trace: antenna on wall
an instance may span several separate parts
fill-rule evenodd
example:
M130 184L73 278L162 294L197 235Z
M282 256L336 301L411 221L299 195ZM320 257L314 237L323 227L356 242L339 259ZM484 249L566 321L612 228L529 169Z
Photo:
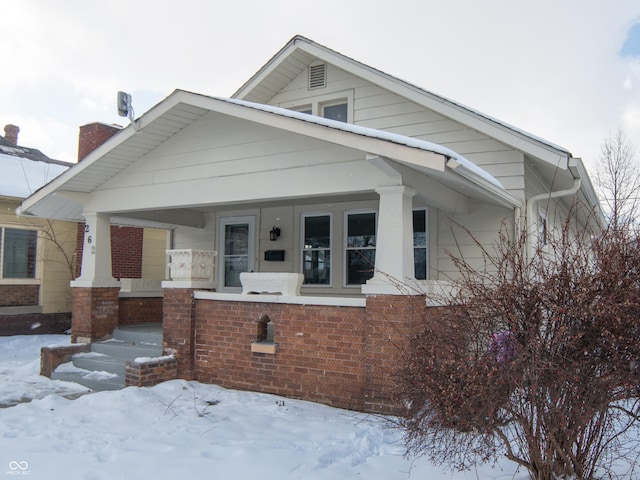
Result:
M125 92L119 91L117 95L117 105L118 115L124 117L128 118L131 123L134 124L134 128L138 130L137 126L134 121L134 110L132 104L132 96Z

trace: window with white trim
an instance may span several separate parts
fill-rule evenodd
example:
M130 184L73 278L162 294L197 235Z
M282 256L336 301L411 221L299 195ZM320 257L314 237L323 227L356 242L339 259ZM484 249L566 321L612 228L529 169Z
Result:
M302 266L305 285L321 285L326 286L331 285L331 228L332 218L330 214L304 214L302 221L303 238L302 261Z
M413 235L414 257L414 275L417 280L426 280L428 277L428 209L417 209L413 211Z
M37 231L35 230L0 227L0 278L7 279L31 279L35 278L36 271L37 249Z
M353 90L342 91L313 97L307 101L309 103L286 102L279 104L282 107L298 112L322 117L348 123L353 123Z
M345 221L346 225L345 260L345 283L348 285L359 285L363 284L374 275L376 247L376 212L347 212Z

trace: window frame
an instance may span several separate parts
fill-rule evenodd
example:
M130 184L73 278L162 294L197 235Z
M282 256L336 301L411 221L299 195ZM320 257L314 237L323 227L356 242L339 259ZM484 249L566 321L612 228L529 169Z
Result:
M330 212L303 212L301 216L300 234L301 242L300 270L303 275L305 270L304 266L305 262L304 256L306 251L317 251L321 250L325 251L329 250L329 283L325 284L305 283L303 279L303 287L318 288L331 288L333 285L333 263L334 259L333 248L333 214ZM329 248L305 248L305 240L306 236L305 225L305 219L309 217L329 217Z
M354 210L344 210L343 241L343 288L361 288L362 285L366 283L354 284L349 284L348 281L348 270L349 250L374 250L374 268L375 271L375 257L377 246L378 213L378 211L374 209L356 209ZM358 215L361 214L374 214L374 230L376 237L376 245L373 247L349 247L348 244L349 231L348 229L349 225L348 220L350 215ZM369 278L372 278L375 273L374 270Z
M417 267L415 253L417 248L425 250L425 276L424 281L429 279L429 264L430 266L429 257L430 246L429 225L429 207L420 207L412 209L412 217L415 212L424 212L425 232L425 246L416 246L415 231L412 224L413 240L414 262L414 274L415 278L419 280L423 280L424 279L418 279L416 268Z
M312 115L324 118L324 107L331 106L347 103L347 118L346 123L354 124L354 94L353 89L315 96L303 100L280 103L279 106L293 111L305 113L310 110Z
M0 227L0 282L5 284L9 283L13 284L20 283L30 283L37 282L39 277L39 260L38 253L40 249L40 234L39 229L35 228L24 227L20 225L10 225L2 224ZM5 277L4 271L5 255L5 244L6 246L5 235L7 229L33 232L35 233L33 257L33 275L24 277Z

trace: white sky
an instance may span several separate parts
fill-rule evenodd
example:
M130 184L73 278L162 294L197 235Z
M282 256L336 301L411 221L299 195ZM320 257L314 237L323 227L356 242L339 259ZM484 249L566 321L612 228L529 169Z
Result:
M632 26L640 21L640 3L636 0L436 0L325 0L320 4L288 0L229 2L183 0L176 2L113 0L97 2L82 0L23 0L3 5L0 38L3 68L0 77L0 130L9 122L20 126L19 144L41 149L47 156L68 161L76 161L78 126L95 121L124 124L129 121L116 115L116 94L119 89L131 93L137 117L178 88L227 98L297 33L362 62L499 119L562 146L592 165L599 155L601 143L610 132L621 126L640 150L640 46L620 55Z

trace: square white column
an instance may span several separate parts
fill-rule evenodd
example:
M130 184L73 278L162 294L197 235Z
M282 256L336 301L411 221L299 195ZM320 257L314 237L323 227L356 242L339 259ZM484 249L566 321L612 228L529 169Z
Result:
M362 292L366 294L382 294L411 295L420 293L416 288L414 260L413 231L413 196L417 193L406 186L393 186L389 187L381 187L375 190L380 196L376 242L375 274L362 288Z
M106 214L88 212L82 214L85 218L85 226L81 272L80 277L70 283L72 287L115 287L119 285L118 281L112 277L111 244L110 216Z

